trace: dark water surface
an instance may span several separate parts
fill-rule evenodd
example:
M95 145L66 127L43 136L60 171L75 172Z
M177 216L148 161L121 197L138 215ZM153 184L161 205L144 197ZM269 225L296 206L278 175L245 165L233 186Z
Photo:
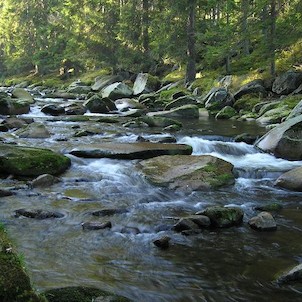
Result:
M275 179L283 172L301 165L301 162L289 162L264 154L245 144L231 142L234 135L245 132L255 135L263 134L265 130L254 123L242 123L234 121L217 121L203 117L198 121L185 122L184 129L175 134L179 143L186 143L193 146L194 154L210 154L226 159L234 164L238 177L234 186L213 192L197 192L187 195L156 187L146 182L136 169L136 161L124 161L104 159L83 159L72 157L72 167L63 175L61 182L47 189L26 189L24 183L11 180L3 181L4 186L20 186L15 196L2 198L0 202L0 220L4 221L18 249L24 256L28 270L36 287L40 290L71 285L88 285L110 290L134 300L147 302L176 301L302 301L302 284L279 286L273 281L280 272L302 261L302 194L278 189L273 186ZM31 114L38 121L43 121L54 135L49 139L43 140L17 139L23 144L50 148L63 153L80 144L96 143L108 140L121 141L135 141L139 134L152 139L167 135L158 129L128 129L118 126L96 123L74 123L54 120L44 116L36 107ZM229 205L241 207L245 213L244 224L239 227L216 230L205 230L199 235L186 237L168 230L175 222L175 217L184 216L203 209L210 205ZM281 202L284 208L274 215L279 228L274 232L258 232L249 228L247 221L256 214L255 207L272 203ZM40 208L59 211L65 214L64 219L40 220L13 217L13 211L20 208ZM81 222L110 220L113 226L112 230L98 231L82 231ZM108 217L92 217L91 212L105 207L127 208L128 212ZM94 127L101 130L99 135L77 138L73 137L75 125L80 125L82 129ZM163 251L156 248L151 241L164 235L171 236L171 248ZM142 232L136 235L122 232L123 227L136 227ZM16 140L9 134L5 134L7 139Z

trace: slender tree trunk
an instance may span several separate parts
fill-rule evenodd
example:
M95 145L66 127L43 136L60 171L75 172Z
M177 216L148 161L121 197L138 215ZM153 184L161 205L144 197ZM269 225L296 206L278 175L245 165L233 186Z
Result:
M276 40L276 18L277 14L276 9L276 0L271 0L270 3L270 32L269 47L270 59L271 63L270 64L270 71L272 76L274 77L276 74L275 54L276 44L275 38Z
M249 41L248 26L248 22L249 4L249 0L242 0L241 4L242 8L242 23L243 41L243 51L245 55L249 55L250 54L249 47Z
M228 39L227 46L227 52L226 56L225 61L226 74L231 74L231 47L230 42ZM229 32L230 26L230 9L229 0L227 0L226 3L226 21L228 30Z
M149 52L149 11L150 5L149 0L143 0L142 5L143 10L142 19L142 44L144 52L147 53Z
M195 32L195 22L196 4L196 0L189 0L189 10L188 14L187 31L187 62L186 79L186 83L190 83L194 81L196 77L196 50L195 43L196 45Z

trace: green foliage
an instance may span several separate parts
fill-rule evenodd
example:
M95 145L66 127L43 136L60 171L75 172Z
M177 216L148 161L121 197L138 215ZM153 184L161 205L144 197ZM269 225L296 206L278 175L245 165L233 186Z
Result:
M58 74L63 59L73 60L76 71L89 71L111 66L114 70L125 69L135 72L159 72L158 65L165 63L182 65L182 69L169 73L164 80L173 82L184 78L186 69L188 38L187 26L190 0L169 1L143 0L128 1L110 0L101 1L93 0L89 1L75 0L60 1L56 0L3 0L0 4L0 78L9 75L23 73ZM293 68L301 69L302 2L298 0L294 0L290 2L276 1L277 14L273 21L270 14L271 2L267 0L243 1L230 0L224 1L213 0L209 1L194 0L196 20L194 39L196 43L196 63L203 75L213 69L218 73L246 74L260 68L268 72L270 63L276 55L277 73ZM205 92L212 83L204 81L199 85ZM277 32L271 36L271 24L274 20Z

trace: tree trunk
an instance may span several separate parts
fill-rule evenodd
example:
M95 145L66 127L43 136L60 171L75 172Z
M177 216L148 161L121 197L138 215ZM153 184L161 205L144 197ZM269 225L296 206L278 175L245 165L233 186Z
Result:
M250 54L249 47L249 41L248 26L248 22L249 4L249 0L242 0L241 4L242 8L242 23L243 41L243 51L245 55L249 55Z
M142 19L142 44L144 52L147 53L149 52L149 0L143 0L142 5L143 10Z
M276 72L275 55L275 51L276 45L275 47L276 40L275 42L276 36L276 18L277 14L276 9L276 0L271 0L270 7L270 39L269 44L270 62L271 60L270 67L270 72L273 78L274 76L275 78Z
M187 31L187 60L186 79L186 83L190 83L194 81L196 76L196 50L195 43L196 45L195 32L195 20L196 4L196 0L189 0L189 10L188 14Z

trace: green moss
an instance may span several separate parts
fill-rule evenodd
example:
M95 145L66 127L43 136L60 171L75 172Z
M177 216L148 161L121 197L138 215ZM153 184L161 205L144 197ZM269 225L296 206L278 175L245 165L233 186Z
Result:
M46 173L54 175L55 174L59 174L65 171L69 167L71 163L69 158L59 154L57 154L50 150L34 148L3 145L3 143L0 147L0 173L5 174L11 174L19 176L38 176Z
M290 95L292 96L287 96L287 97L282 99L278 106L278 107L282 107L286 105L288 108L289 109L293 109L302 99L301 95Z
M193 89L198 88L202 91L200 92L206 92L210 91L211 88L220 86L219 85L217 79L219 76L220 75L216 72L211 72L207 71L209 72L198 73L196 76L196 80L193 82L192 87Z
M29 277L25 271L23 267L23 262L20 257L16 254L4 228L2 224L0 231L0 248L1 246L0 254L0 302L38 302L47 301L43 298L38 296L33 289L31 285Z
M50 290L44 293L49 302L89 302L94 301L95 298L100 297L110 297L110 301L115 302L129 302L130 300L126 298L95 288L87 287L82 287L69 287Z
M244 214L242 210L239 208L231 208L227 207L213 206L214 207L209 207L202 213L207 216L211 219L212 224L217 227L229 227L231 226L238 225L242 222Z
M177 93L182 92L186 94L188 93L185 88L176 87L168 90L165 90L160 92L160 101L167 102L171 101L173 99L172 96Z
M237 111L243 110L243 112L251 112L255 105L259 103L262 100L259 100L259 97L255 97L250 95L246 95L244 96L238 100L237 100L233 106Z
M166 82L176 82L185 78L185 69L181 69L181 68L178 70L174 70L176 71L171 72L164 77L163 81Z
M280 53L279 51L276 61L276 66L279 73L288 71L290 69L295 65L302 64L301 56L302 48L302 39L300 39L288 47L283 49Z

